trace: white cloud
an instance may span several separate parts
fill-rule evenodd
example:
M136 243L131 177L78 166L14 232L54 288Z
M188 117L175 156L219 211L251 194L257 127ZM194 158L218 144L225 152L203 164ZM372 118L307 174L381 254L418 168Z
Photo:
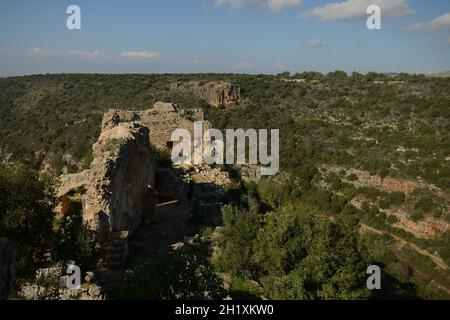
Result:
M33 58L45 58L58 56L59 57L65 57L78 59L89 60L105 59L109 57L107 54L99 50L95 50L91 52L87 51L82 51L78 49L73 49L64 51L60 50L48 50L36 47L29 50L22 50L4 49L0 49L0 53L6 53L20 57Z
M402 30L405 31L415 31L422 30L424 28L425 24L421 22L413 24L403 27Z
M79 49L73 49L68 51L64 53L70 57L72 57L81 59L92 60L104 59L109 58L107 54L99 50L96 50L92 52L77 50Z
M281 63L276 63L273 67L276 69L285 69L286 67L286 65L280 62Z
M405 31L415 31L424 30L431 31L445 29L450 29L450 12L448 12L438 17L427 23L425 23L421 22L406 26L402 29Z
M233 10L235 10L247 7L254 7L259 8L263 7L263 2L260 0L215 0L214 5L215 7L228 6Z
M160 58L161 57L160 53L156 52L140 51L127 51L120 54L120 57L125 59L140 60L155 60Z
M210 63L210 61L209 60L199 59L194 59L193 62L196 65L206 65Z
M128 51L124 52L119 55L111 55L98 49L93 51L83 51L79 49L61 50L49 50L36 47L29 50L24 50L20 51L12 49L0 49L0 54L7 54L31 58L40 58L63 57L73 59L77 59L93 61L112 59L125 59L138 61L141 60L155 60L160 58L161 56L158 52L136 51Z
M16 50L9 48L0 48L0 54L4 54L11 55L16 54Z
M414 11L410 6L408 0L348 0L338 3L329 3L321 7L316 7L310 10L300 13L299 17L300 19L315 18L325 21L340 20L347 20L367 18L367 8L371 5L378 5L381 9L382 17L386 18L405 17L414 15Z
M36 47L31 50L31 55L33 56L37 56L41 54L42 50L41 48Z
M252 68L251 64L247 62L242 62L232 67L232 69L238 70L241 69L247 69Z
M267 6L271 12L280 12L284 10L285 9L297 7L303 3L303 0L268 0L267 2Z
M302 4L304 0L215 0L214 5L216 7L228 6L231 10L237 10L243 8L248 8L267 9L273 12L278 13L284 10L289 8L293 8Z
M325 42L319 39L313 39L309 41L308 40L307 44L310 48L314 48L321 47L325 46L326 44Z
M450 27L450 12L448 12L436 18L427 24L425 28L428 30L434 30L445 29L449 29Z

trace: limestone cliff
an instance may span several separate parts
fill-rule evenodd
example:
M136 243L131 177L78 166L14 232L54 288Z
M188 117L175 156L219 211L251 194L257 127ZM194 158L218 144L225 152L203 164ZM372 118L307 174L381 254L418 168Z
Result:
M242 91L240 87L236 85L226 82L222 81L216 82L209 82L205 84L201 84L197 81L192 81L185 83L173 83L171 87L176 90L178 90L189 93L198 97L206 101L211 105L215 106L224 105L228 105L242 101Z

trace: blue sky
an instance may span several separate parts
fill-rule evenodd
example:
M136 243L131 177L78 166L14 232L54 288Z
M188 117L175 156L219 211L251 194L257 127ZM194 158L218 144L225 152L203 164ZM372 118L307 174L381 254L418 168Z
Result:
M276 73L287 70L294 72L313 70L324 72L338 69L348 71L409 72L450 71L450 0L219 0L40 0L1 0L0 5L0 76L6 76L42 73L157 73L202 72L269 73ZM382 11L382 30L369 31L366 26L366 9L369 4L378 4ZM81 30L67 30L66 25L66 7L74 4L81 8Z

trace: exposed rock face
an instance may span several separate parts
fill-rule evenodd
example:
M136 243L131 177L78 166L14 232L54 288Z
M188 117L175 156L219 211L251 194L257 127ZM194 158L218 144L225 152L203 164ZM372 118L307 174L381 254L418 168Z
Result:
M389 215L394 215L399 221L392 226L400 228L411 233L418 238L424 238L437 237L449 231L450 231L450 223L444 220L440 220L429 216L427 216L421 221L416 222L411 220L410 215L405 209L393 206L393 208L379 210ZM363 197L358 196L351 200L351 204L355 206L357 209L361 210L363 203L368 200Z
M403 192L407 197L404 205L399 206L393 205L386 209L379 208L382 212L396 217L399 221L393 225L411 233L418 238L428 238L437 237L450 231L450 224L446 218L437 218L427 215L419 221L413 221L411 218L411 205L408 209L408 201L415 201L409 197L418 189L423 189L428 191L437 196L448 199L449 195L435 186L420 180L415 181L391 177L382 178L378 176L373 176L367 171L359 170L351 168L349 169L337 166L322 167L328 171L336 174L345 169L346 175L354 174L357 178L354 182L344 177L342 181L352 185L357 188L372 187L385 192ZM361 209L363 203L369 200L363 196L357 196L351 202L356 208ZM450 213L450 207L443 208L444 217ZM398 150L405 150L402 146Z
M203 182L213 184L214 186L223 187L228 186L231 182L228 172L222 170L218 168L211 168L207 166L204 166L199 168L199 173L194 176L198 182L203 181Z
M63 175L59 177L60 182L60 186L58 190L58 197L61 197L65 195L71 191L82 187L88 184L89 182L90 175L89 174L90 172L91 171L87 170L80 173Z
M120 118L118 114L113 114L111 118L105 119L106 123L97 142L93 147L93 153L94 159L89 169L81 173L61 177L61 186L58 193L61 196L74 189L84 186L85 192L81 197L83 208L83 219L95 229L99 231L102 238L109 239L113 233L127 230L131 234L138 228L144 219L154 211L154 202L155 166L153 157L150 150L149 135L149 129L141 124L130 119Z
M104 298L101 287L94 283L95 276L93 272L87 272L84 280L79 289L69 289L67 286L68 275L64 271L68 268L60 263L48 268L38 269L33 282L22 285L18 293L20 298L26 300L103 300Z
M204 120L204 116L201 109L194 109L190 110L180 109L179 106L169 103L156 102L152 109L142 111L132 111L110 110L104 115L102 126L102 130L109 130L120 123L137 121L150 129L150 143L155 147L159 149L166 149L171 147L171 135L174 130L182 128L188 130L194 137L194 121L203 121L203 130L209 129L209 123Z
M170 103L156 102L153 107L154 110L161 112L177 112L178 106L174 104Z
M155 211L155 164L150 145L160 149L170 149L172 145L171 136L175 129L187 129L194 137L194 121L203 121L203 130L209 129L209 123L204 120L202 109L185 110L174 104L158 102L151 109L143 111L129 111L111 110L105 113L102 123L102 130L97 142L93 145L93 155L94 159L89 169L80 173L61 176L58 196L62 197L76 190L82 190L81 194L77 194L77 200L81 200L84 220L101 233L102 239L109 240L113 239L115 234L126 231L131 237L144 220ZM67 211L62 200L61 212Z
M101 227L110 232L129 230L131 234L139 227L145 216L153 211L153 197L155 170L154 161L150 151L150 146L148 138L149 132L148 128L137 123L120 123L119 125L110 129L102 132L97 143L93 147L94 160L89 171L95 184L87 189L87 196L84 205L87 220L102 224Z
M216 106L223 105L227 105L239 102L242 100L242 92L241 88L237 86L227 82L222 81L216 82L210 82L202 85L197 81L193 81L185 83L172 83L172 89L180 90L194 95L202 99L203 99L211 105Z
M437 237L445 233L450 230L450 224L445 221L436 219L432 217L427 217L422 221L415 222L408 219L408 214L399 210L393 212L393 214L396 215L399 220L398 226L410 232L416 236L420 238Z
M14 284L16 275L16 253L15 248L12 242L6 239L0 239L0 300L6 299L9 292L12 288Z
M250 165L246 164L248 165L239 165L235 166L239 169L241 176L241 178L245 181L259 182L261 179L261 170L259 166L254 165Z

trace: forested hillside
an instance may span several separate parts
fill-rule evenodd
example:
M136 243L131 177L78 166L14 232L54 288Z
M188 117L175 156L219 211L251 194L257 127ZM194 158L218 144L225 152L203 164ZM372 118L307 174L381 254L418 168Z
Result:
M390 290L383 297L433 298L450 296L450 127L450 78L427 78L421 75L347 74L337 71L326 75L314 72L291 75L286 72L277 76L218 74L168 75L45 75L0 79L0 163L21 162L56 175L81 171L89 165L92 159L91 147L98 137L103 113L109 109L138 110L148 109L157 101L173 102L184 108L202 108L214 128L255 128L280 129L280 152L281 172L277 177L265 179L257 183L237 181L234 189L226 190L233 200L223 210L223 236L219 242L220 252L214 262L217 269L229 272L238 280L259 282L265 295L271 298L301 299L360 298L378 297L363 289L366 266L372 263L383 264ZM213 81L226 81L241 87L242 102L226 106L213 107L199 98L171 87L174 82L195 81L202 83Z

